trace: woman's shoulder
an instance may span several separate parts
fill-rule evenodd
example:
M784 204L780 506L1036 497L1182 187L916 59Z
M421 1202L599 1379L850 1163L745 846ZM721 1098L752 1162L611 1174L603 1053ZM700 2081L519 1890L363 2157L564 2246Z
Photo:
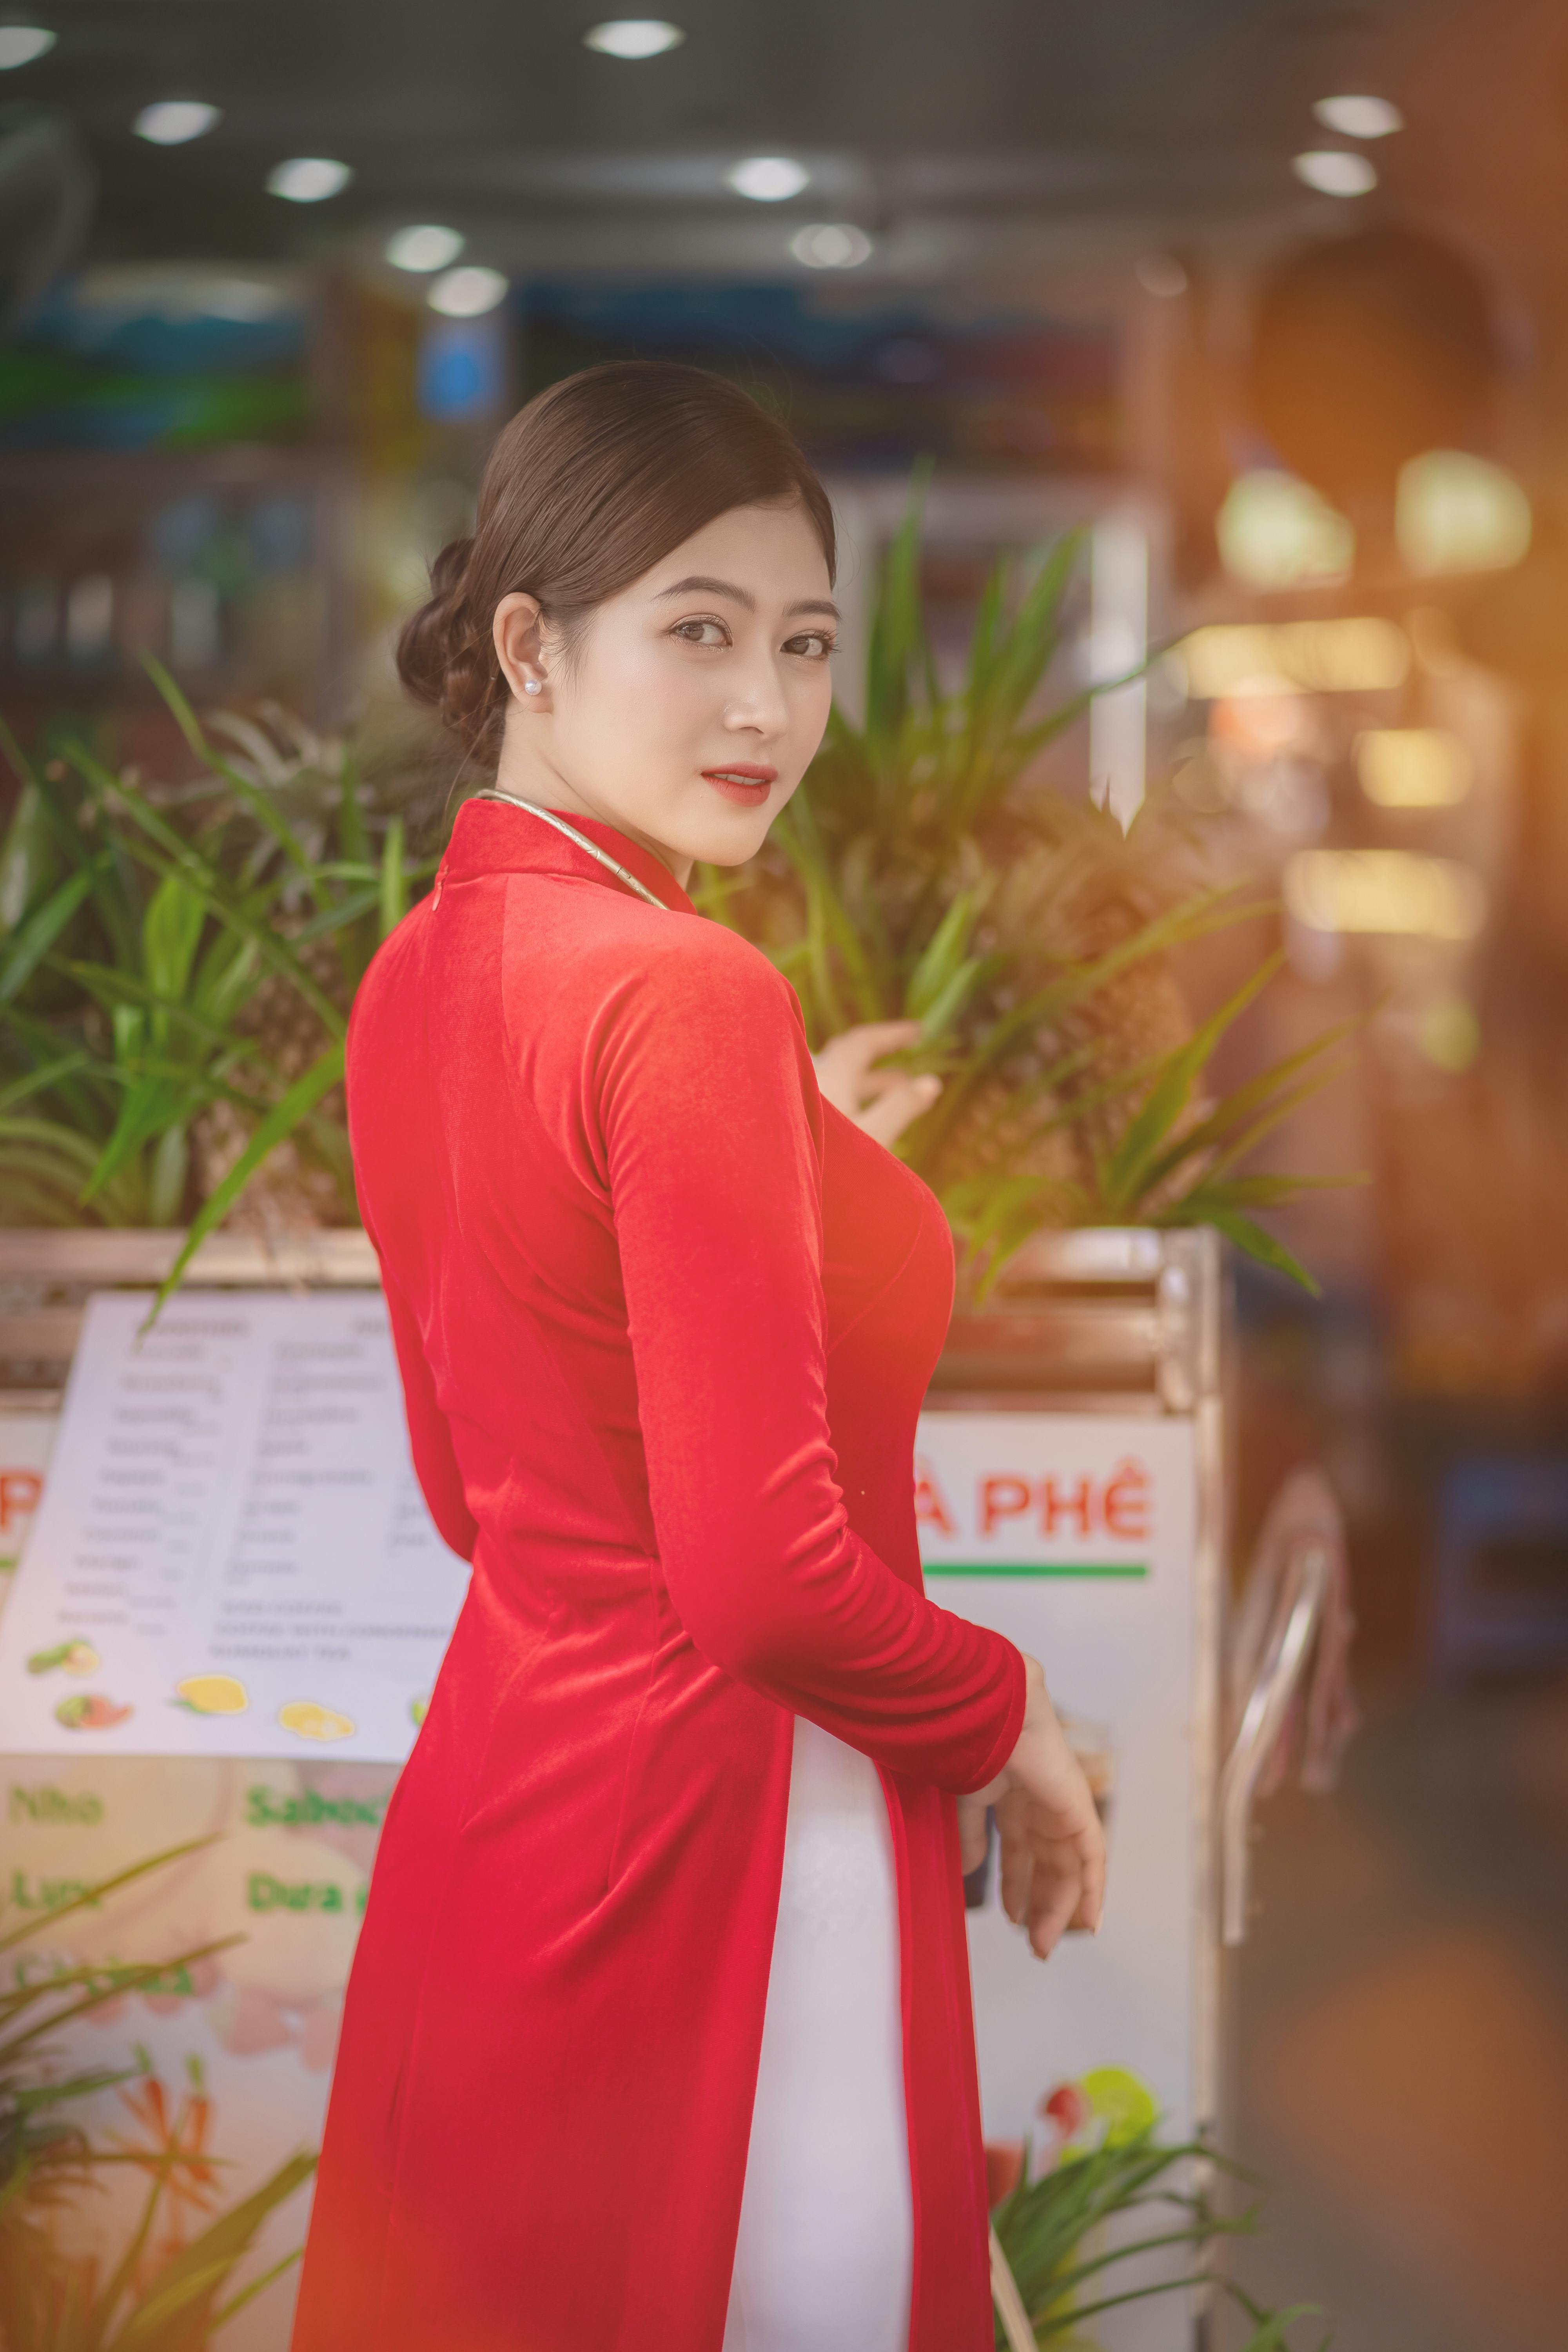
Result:
M711 919L674 912L665 920L647 911L647 921L636 927L635 940L604 938L590 951L590 960L600 964L603 977L617 981L627 1001L655 1002L672 1016L701 1022L733 1020L738 1013L801 1025L799 1004L792 984L759 948L729 927Z

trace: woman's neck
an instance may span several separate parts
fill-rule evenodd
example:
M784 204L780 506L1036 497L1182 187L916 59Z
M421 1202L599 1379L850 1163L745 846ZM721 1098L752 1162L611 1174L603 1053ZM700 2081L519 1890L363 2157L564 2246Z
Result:
M552 809L571 819L585 819L609 826L646 850L664 866L683 889L687 887L695 860L679 855L638 828L621 812L596 804L563 778L552 761L537 749L525 753L509 732L504 741L495 780L497 790Z

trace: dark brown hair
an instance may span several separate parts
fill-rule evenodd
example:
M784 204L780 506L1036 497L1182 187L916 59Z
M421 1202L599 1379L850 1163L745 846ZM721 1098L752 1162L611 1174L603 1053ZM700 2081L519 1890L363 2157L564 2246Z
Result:
M558 382L524 406L501 431L485 468L474 535L445 547L431 566L431 599L405 624L398 642L396 666L409 693L437 709L471 753L498 753L509 697L491 637L495 607L510 592L531 593L569 649L592 608L617 593L703 526L739 506L799 503L820 540L831 579L837 561L833 516L821 481L787 430L738 385L703 370L668 362L629 362L603 364Z

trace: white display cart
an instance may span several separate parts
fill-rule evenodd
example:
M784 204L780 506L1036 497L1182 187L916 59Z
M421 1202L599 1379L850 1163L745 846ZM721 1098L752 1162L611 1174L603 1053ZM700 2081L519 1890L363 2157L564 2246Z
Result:
M1223 2145L1222 1946L1242 1936L1250 1794L1310 1646L1322 1563L1305 1555L1288 1578L1227 1757L1223 1688L1226 1532L1225 1283L1218 1238L1207 1233L1095 1230L1037 1236L1013 1259L989 1301L958 1313L920 1425L916 1497L929 1589L945 1606L1003 1631L1040 1657L1108 1813L1111 1882L1100 1937L1069 1939L1043 1969L989 1895L969 1916L984 2111L988 2137L1041 2135L1040 2103L1059 2082L1101 2067L1122 2067L1149 2085L1173 2137L1213 2128ZM247 1937L217 1990L137 2023L172 2071L193 2051L207 2062L237 2183L319 2132L331 2033L376 1829L396 1768L368 1761L247 1762L239 1756L119 1757L84 1742L80 1758L2 1758L5 1881L37 1906L184 1836L225 1833L160 1889L150 1885L101 1932L150 1958L153 1941L240 1928ZM177 1234L0 1233L0 1475L14 1549L47 1465L63 1383L89 1294L154 1286L174 1261ZM376 1265L363 1234L331 1231L277 1244L218 1235L195 1258L191 1293L372 1291ZM1204 2314L1161 2301L1101 2323L1106 2352L1188 2352ZM270 2352L278 2329L260 2305L235 2333L235 2352Z

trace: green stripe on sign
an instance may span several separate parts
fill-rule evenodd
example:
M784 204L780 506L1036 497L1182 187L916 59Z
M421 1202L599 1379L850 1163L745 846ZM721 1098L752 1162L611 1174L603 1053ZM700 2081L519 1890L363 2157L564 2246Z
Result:
M1146 1579L1150 1572L1146 1563L1051 1563L1001 1561L977 1562L929 1561L922 1563L926 1576L1024 1578Z

